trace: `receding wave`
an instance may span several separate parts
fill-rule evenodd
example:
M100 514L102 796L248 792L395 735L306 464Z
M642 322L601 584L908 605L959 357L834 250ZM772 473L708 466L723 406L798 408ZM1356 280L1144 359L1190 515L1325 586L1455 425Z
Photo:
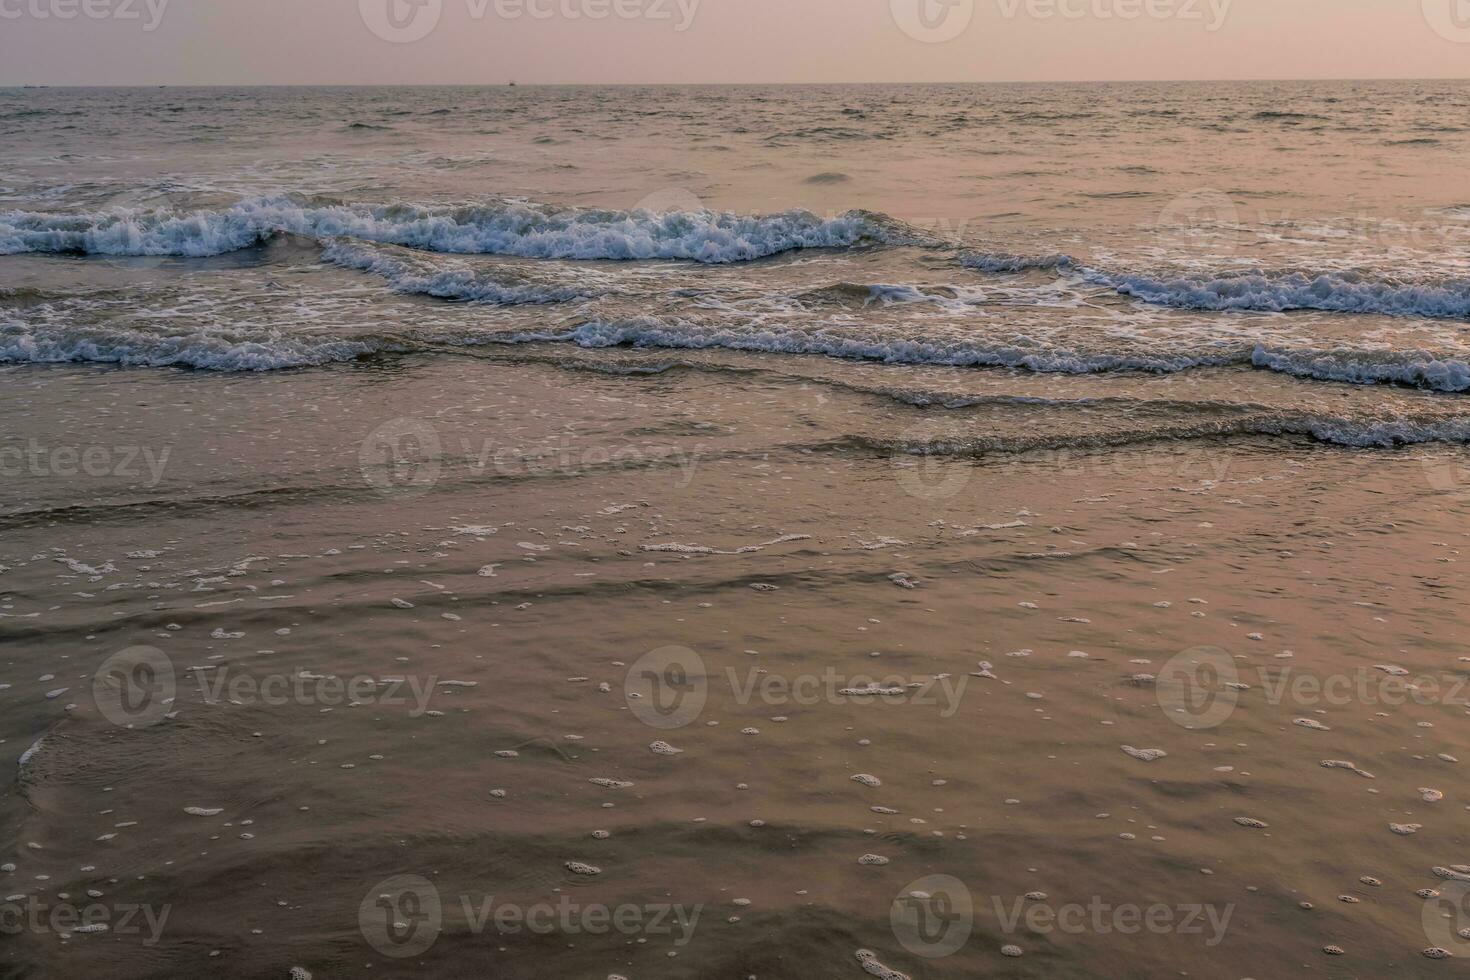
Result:
M968 252L960 254L960 263L967 267L990 273L1011 273L1032 270L1050 270L1068 268L1075 264L1071 257L1064 254L1036 255L1032 256L1007 253L983 253Z
M884 338L852 336L825 329L813 330L752 327L720 328L649 316L610 320L591 320L569 331L516 333L499 338L503 342L571 342L590 349L623 346L682 349L725 349L756 352L823 355L837 358L899 364L923 364L970 367L976 366L1018 368L1043 373L1094 373L1112 371L1144 371L1170 373L1196 367L1249 363L1249 350L1238 354L1160 355L1086 353L1063 347L1022 347L1005 343L915 338Z
M904 365L1005 368L1047 374L1100 374L1114 372L1175 373L1209 367L1248 367L1310 379L1359 384L1396 384L1446 392L1470 391L1470 360L1426 350L1395 350L1382 347L1301 347L1248 341L1169 350L1092 350L1028 338L992 339L971 335L899 336L855 334L836 327L777 326L753 320L723 325L653 315L586 319L575 326L528 331L415 334L368 334L292 333L288 329L204 330L186 334L158 333L116 322L91 325L74 324L65 316L35 317L18 310L0 321L0 362L56 363L73 361L152 366L185 366L226 372L306 367L382 353L399 353L484 345L559 342L591 349L622 347L693 350L720 349L762 353L812 355Z
M314 366L350 360L376 353L400 352L415 349L402 341L386 337L342 338L317 336L293 337L277 334L259 337L214 335L200 332L175 336L157 336L122 327L36 326L14 319L0 320L0 363L56 363L87 362L150 367L186 367L226 372L261 371Z
M1362 384L1394 383L1447 392L1470 391L1470 362L1425 351L1362 350L1341 347L1321 350L1274 349L1259 343L1252 354L1251 363L1255 367L1306 378Z
M1122 371L1173 373L1204 367L1252 367L1311 379L1357 383L1394 383L1449 392L1470 391L1470 362L1423 351L1406 352L1374 349L1274 349L1263 343L1206 351L1169 354L1087 352L1063 346L1023 347L1014 344L910 338L877 339L848 336L827 330L710 329L648 316L615 321L593 320L565 333L521 333L503 339L513 342L564 341L590 348L622 346L686 349L720 348L744 351L818 355L886 363L1022 369L1038 373L1090 374Z
M1291 412L1213 419L1184 419L1131 429L1124 421L1117 428L1083 434L997 434L988 432L932 439L876 439L850 435L843 440L876 452L928 456L978 456L1046 450L1090 450L1167 441L1228 438L1234 436L1299 436L1334 445L1355 448L1386 448L1433 443L1470 443L1470 418L1438 419L1391 418L1383 419L1354 419L1310 412Z
M1343 313L1445 319L1470 319L1470 280L1419 282L1352 272L1272 272L1257 270L1219 274L1166 275L1112 272L1079 265L1064 254L1030 256L1005 253L964 253L958 257L962 266L989 273L1012 273L1033 270L1076 270L1083 282L1106 287L1149 304L1204 311L1285 312L1303 310Z
M1084 279L1152 304L1196 310L1278 312L1301 310L1427 318L1470 318L1470 281L1460 280L1432 283L1418 283L1368 277L1350 272L1317 274L1252 272L1214 277L1194 275L1171 278L1115 274L1085 269Z
M940 304L955 308L977 301L979 295L976 291L948 286L922 286L904 283L859 283L843 281L801 291L794 297L804 302L854 306L890 305L920 303Z
M408 253L390 253L381 248L349 241L331 243L322 254L322 260L342 267L371 273L383 277L395 291L461 301L508 305L559 303L608 295L614 291L609 277L591 270L573 270L562 266L552 270L554 278L539 270L522 266L502 266L491 269L477 269L468 266L426 262Z
M521 201L452 205L314 203L294 196L244 199L228 209L185 212L163 209L119 209L92 213L0 212L0 255L33 252L161 256L211 256L250 247L277 234L290 233L320 238L345 237L448 253L509 255L536 258L629 260L663 259L715 263L749 261L803 248L848 248L866 244L911 244L924 237L888 216L857 210L826 219L804 210L749 216L709 210L662 213L557 207Z

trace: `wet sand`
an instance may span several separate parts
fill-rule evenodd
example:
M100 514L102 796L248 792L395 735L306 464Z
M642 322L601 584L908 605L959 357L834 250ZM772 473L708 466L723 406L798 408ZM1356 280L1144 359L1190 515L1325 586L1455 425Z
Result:
M369 361L254 377L67 366L6 369L11 445L45 450L8 477L0 523L0 752L13 775L3 799L6 907L39 911L0 945L2 976L664 978L1443 976L1467 957L1470 812L1458 778L1469 756L1461 560L1468 500L1463 448L1343 449L1296 437L1236 437L1055 451L908 453L942 434L945 413L823 380L824 361L750 356L662 371L668 357L625 351L619 375L582 370L570 352L526 350ZM77 929L68 907L108 927Z

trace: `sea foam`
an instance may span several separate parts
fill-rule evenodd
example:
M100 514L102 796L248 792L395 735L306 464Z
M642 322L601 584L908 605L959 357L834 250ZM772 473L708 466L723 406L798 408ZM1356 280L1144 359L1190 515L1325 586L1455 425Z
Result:
M627 260L668 259L712 263L748 261L802 248L846 248L868 243L903 243L917 241L920 235L885 215L857 210L826 219L804 210L750 216L712 210L657 212L558 207L515 200L453 205L387 204L330 204L289 196L244 199L227 209L181 213L173 210L117 209L92 213L0 212L0 254L40 252L151 256L210 256L245 248L283 232L315 237L344 237L450 253L511 255L538 258Z

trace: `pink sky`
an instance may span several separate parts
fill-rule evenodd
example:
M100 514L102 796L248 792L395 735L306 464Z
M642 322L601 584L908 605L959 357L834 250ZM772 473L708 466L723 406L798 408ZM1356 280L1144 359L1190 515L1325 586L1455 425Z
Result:
M1470 77L1470 0L0 0L0 84L364 84L491 83L788 82ZM395 33L422 38L394 43L378 35Z

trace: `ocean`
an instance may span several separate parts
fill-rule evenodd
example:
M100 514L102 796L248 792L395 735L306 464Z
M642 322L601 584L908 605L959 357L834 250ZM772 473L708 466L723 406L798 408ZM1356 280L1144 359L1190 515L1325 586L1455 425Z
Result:
M1330 82L662 87L4 89L0 94L0 745L15 774L1 807L6 976L918 977L965 976L1439 976L1434 950L1470 955L1468 808L1452 775L1465 752L1464 549L1470 442L1470 82Z

